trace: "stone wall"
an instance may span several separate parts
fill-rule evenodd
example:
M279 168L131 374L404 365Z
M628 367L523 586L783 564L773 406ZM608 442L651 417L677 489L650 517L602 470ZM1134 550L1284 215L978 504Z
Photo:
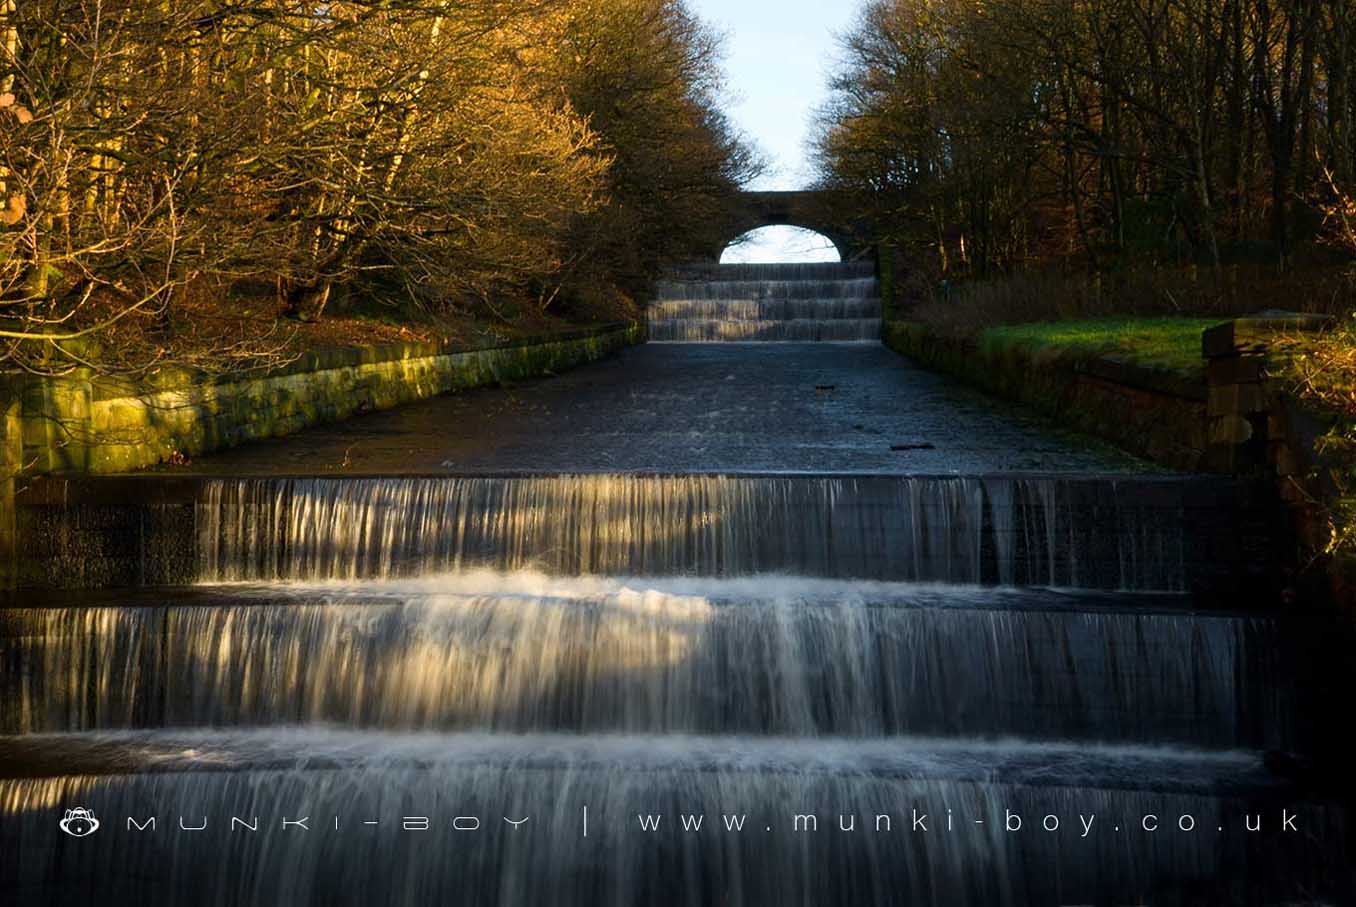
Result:
M337 421L359 413L388 408L459 389L540 376L591 361L643 340L643 326L629 323L471 350L434 344L399 344L311 353L282 368L258 374L213 379L186 371L168 371L134 382L103 377L78 376L54 379L8 379L11 397L18 397L22 462L31 474L101 474L125 472L182 457L191 457L257 439L285 435L319 423Z
M941 337L918 323L890 322L883 331L886 345L927 367L950 375L1001 397L1016 400L1072 428L1112 442L1134 454L1175 469L1200 472L1206 465L1207 448L1206 427L1207 387L1198 376L1148 367L1115 357L1070 350L1036 349L1014 342L989 342Z
M1268 378L1270 349L1273 339L1280 335L1323 330L1333 323L1332 317L1294 313L1263 313L1256 316L1229 321L1205 331L1202 338L1203 355L1206 360L1209 388L1208 420L1209 464L1214 471L1235 474L1266 474L1284 478L1301 474L1312 466L1311 455L1320 427L1317 421L1307 415L1287 391Z
M1332 422L1308 408L1282 383L1268 376L1280 371L1271 347L1276 336L1323 330L1334 323L1332 317L1271 311L1225 323L1205 331L1202 342L1210 379L1209 422L1210 466L1214 471L1245 476L1260 476L1273 481L1290 523L1287 529L1296 549L1290 559L1296 569L1295 585L1305 587L1321 580L1337 601L1356 607L1356 564L1350 556L1330 558L1326 573L1314 570L1315 554L1327 546L1330 536L1328 513L1342 491L1333 478L1333 471L1350 471L1350 463L1325 462L1318 452L1318 440Z
M167 371L134 382L81 375L59 378L0 375L0 590L51 582L51 577L24 576L25 571L48 568L18 556L19 541L51 537L42 524L46 510L27 506L55 486L31 476L123 473L180 457L196 456L252 440L288 434L310 426L474 386L538 377L591 361L645 340L643 324L621 324L475 349L429 344L399 344L311 353L280 369L222 379L184 371ZM128 524L122 508L85 507L77 515L74 539L102 528L121 548L102 543L97 550L66 552L93 584L125 582L127 570L146 581L181 582L192 578L176 575L141 576L156 564L182 562L153 552L154 545L192 543L192 506L173 496L138 511L135 522Z
M1280 504L1276 519L1290 522L1279 536L1288 539L1290 550L1278 553L1281 564L1292 574L1284 581L1296 587L1322 583L1337 601L1356 605L1356 564L1349 559L1329 561L1327 570L1315 569L1314 552L1323 550L1327 530L1323 504L1335 493L1313 451L1324 426L1270 376L1268 345L1277 335L1324 329L1332 319L1298 313L1270 312L1230 321L1205 331L1201 343L1205 377L1149 368L1110 356L1067 350L1033 349L1016 342L988 342L938 337L922 325L900 321L885 325L885 344L912 359L997 395L1026 404L1065 425L1111 442L1150 461L1178 470L1224 474L1260 481Z

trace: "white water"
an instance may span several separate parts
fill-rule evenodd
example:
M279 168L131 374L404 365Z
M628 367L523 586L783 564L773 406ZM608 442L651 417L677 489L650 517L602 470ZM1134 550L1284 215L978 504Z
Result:
M220 480L206 484L198 509L199 561L203 580L385 578L484 568L592 575L697 575L731 577L776 573L843 578L1170 592L1186 588L1186 525L1178 502L1139 504L1134 487L1124 491L1114 482L1063 478L777 477L586 475L515 478ZM1160 491L1181 493L1170 483Z
M1153 903L1324 902L1348 874L1345 815L1275 778L1257 749L1289 747L1299 737L1292 643L1279 619L1193 612L1185 590L1204 560L1181 482L1059 477L763 477L586 475L517 478L273 479L208 481L195 505L200 584L192 590L145 590L128 599L0 610L0 894L46 904L763 904L944 904ZM76 841L60 833L57 818L80 805L106 823L97 835ZM1283 808L1303 811L1304 835L1275 834ZM1270 835L1244 831L1247 815L1265 815ZM637 828L639 815L666 817L663 833ZM1130 832L1147 815L1163 822L1162 833ZM796 831L793 816L815 814L818 832ZM683 831L680 816L705 815L703 830ZM931 833L914 831L915 810L930 815ZM401 827L408 816L429 818L427 831ZM1047 815L1064 823L1059 835L1038 828ZM1023 816L1024 832L1005 830L1009 812ZM154 815L156 833L128 829ZM308 832L280 824L306 815ZM1199 832L1172 831L1188 815ZM743 815L747 832L720 824Z
M129 727L334 723L361 727L661 733L762 733L805 737L948 733L978 739L1018 734L1053 739L1182 741L1208 745L1284 747L1291 701L1283 689L1245 680L1276 675L1275 627L1267 619L1126 610L1118 598L1082 599L1083 609L1065 607L1058 597L1012 590L839 582L783 576L736 580L685 578L564 578L535 573L479 571L406 580L230 587L215 590L211 605L34 609L6 617L0 657L33 679L14 697L1 730L28 732Z
M851 342L878 341L881 331L879 292L874 276L860 265L746 265L689 268L656 285L656 297L648 310L650 340L657 342Z

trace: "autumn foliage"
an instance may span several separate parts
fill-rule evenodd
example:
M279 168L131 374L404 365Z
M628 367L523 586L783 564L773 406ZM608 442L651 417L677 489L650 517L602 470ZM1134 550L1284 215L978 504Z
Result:
M845 37L832 103L823 111L817 148L826 182L852 193L883 236L912 246L935 272L953 277L986 277L1054 266L1104 272L1133 267L1201 267L1216 279L1237 262L1257 263L1281 273L1323 249L1323 208L1332 197L1328 173L1342 186L1356 181L1356 3L1346 0L871 0L855 28Z
M358 0L334 3L258 0L0 0L0 365L50 371L83 364L114 368L120 332L161 330L160 355L172 355L185 298L205 285L229 299L243 287L276 294L276 312L304 322L324 318L341 298L375 297L423 311L478 309L494 317L506 299L545 309L567 305L574 295L632 288L654 270L703 246L705 231L719 229L733 193L758 164L717 111L720 82L717 42L678 0Z

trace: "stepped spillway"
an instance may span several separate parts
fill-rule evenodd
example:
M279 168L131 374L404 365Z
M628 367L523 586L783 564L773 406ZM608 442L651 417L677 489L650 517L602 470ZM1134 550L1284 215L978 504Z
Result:
M1214 511L1231 486L1176 477L607 475L206 479L191 502L196 584L21 603L0 610L0 853L0 887L50 903L245 902L338 903L523 902L549 890L553 904L764 902L769 892L787 903L920 903L945 890L947 904L1097 902L1189 890L1215 902L1336 891L1346 880L1347 811L1271 770L1266 752L1305 752L1314 739L1306 674L1322 627L1276 615L1198 611L1190 594L1213 555L1196 549L1235 517ZM98 834L72 841L55 821L76 806L100 818ZM1129 832L1148 816L1200 826L1201 834ZM1306 835L1283 835L1282 817L1299 815ZM76 521L110 518L97 508Z
M773 572L827 577L1165 592L1185 591L1203 565L1190 552L1189 535L1223 530L1200 519L1211 512L1191 509L1194 485L1177 481L1087 480L1071 477L815 477L582 475L520 477L222 480L205 483L197 508L198 576L208 580L382 578L470 568L543 569L562 574L739 576Z
M1188 890L1216 902L1281 900L1346 884L1347 811L1273 771L1266 752L1306 752L1314 740L1308 673L1323 625L1272 615L1197 610L1191 592L1235 517L1218 508L1232 488L1215 480L1124 476L599 476L204 479L191 503L197 583L185 589L151 587L0 608L0 851L0 887L54 903L186 900L217 905L283 899L308 904L473 900L515 904L550 889L553 903L763 903L768 892L789 903L919 903L945 889L948 904L1097 902ZM70 841L54 820L77 805L103 823L90 840ZM1201 828L1196 835L1129 831L1149 816ZM1299 815L1305 835L1281 834L1282 817ZM109 519L96 507L76 521Z
M1015 416L892 359L880 346L673 344L630 351L616 362L546 384L452 398L257 448L251 456L174 475L42 480L27 490L23 524L47 590L0 600L0 904L397 904L722 905L1340 904L1352 889L1349 806L1317 765L1335 722L1319 707L1348 651L1328 621L1272 594L1276 517L1265 488L1243 478L1163 475ZM870 269L839 266L684 268L685 296L659 303L653 314L757 325L868 318ZM66 819L100 826L80 838L63 830Z
M394 729L706 734L731 733L810 737L877 737L908 734L1133 742L1144 738L1224 747L1285 748L1293 745L1293 690L1270 681L1294 666L1296 645L1271 619L1223 614L1188 618L1150 598L1120 595L1072 600L1064 593L764 577L746 580L571 578L479 571L402 581L217 587L211 598L160 604L136 602L12 611L0 618L0 659L32 679L12 696L0 733L311 723ZM1097 604L1095 611L1070 608L1071 600Z
M751 341L792 342L859 342L879 340L881 330L879 292L873 269L867 265L849 263L804 265L727 265L693 266L675 271L668 279L657 282L655 297L648 310L649 336L655 342L728 342Z

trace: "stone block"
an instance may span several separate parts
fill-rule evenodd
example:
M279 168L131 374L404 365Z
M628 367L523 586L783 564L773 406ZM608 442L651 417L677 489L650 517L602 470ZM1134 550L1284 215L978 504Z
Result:
M88 468L92 395L90 381L78 377L62 377L27 381L23 386L20 397L23 449L22 460L26 468L34 472L79 472Z
M1235 355L1232 354L1209 360L1206 369L1208 382L1211 386L1251 382L1261 382L1265 375L1265 357L1258 355Z
M1233 446L1243 444L1253 440L1254 432L1252 424L1246 419L1236 415L1230 415L1211 419L1208 424L1207 441L1211 446L1222 445Z
M1264 412L1266 408L1263 386L1258 383L1210 386L1207 407L1207 416L1211 418L1238 415L1244 416Z
M1335 322L1332 316L1295 312L1268 310L1255 315L1237 319L1207 329L1202 336L1202 349L1204 357L1211 360L1237 353L1263 351L1276 334L1315 331L1329 327Z

